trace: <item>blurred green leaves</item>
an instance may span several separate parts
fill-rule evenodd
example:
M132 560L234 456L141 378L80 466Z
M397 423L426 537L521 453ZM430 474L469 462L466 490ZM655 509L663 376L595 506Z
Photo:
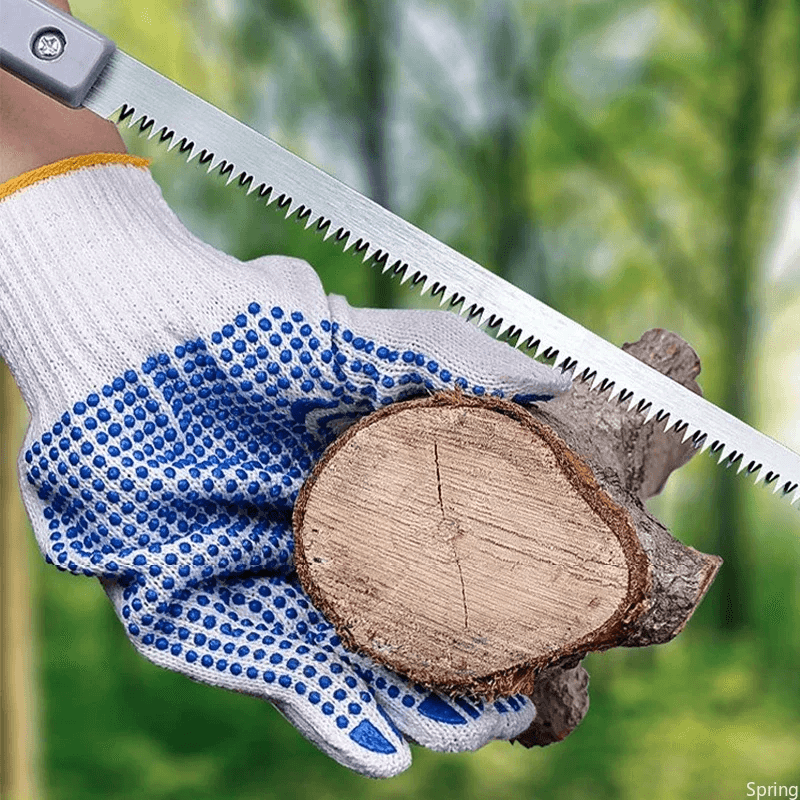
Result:
M781 201L795 177L800 121L800 5L794 0L664 0L383 2L375 0L214 0L108 3L74 0L74 12L136 56L524 287L614 342L632 341L651 326L675 329L700 352L706 394L798 447L797 339L798 280L783 279L780 295L766 273L767 254L782 234ZM615 652L589 657L592 708L579 729L561 744L533 752L498 743L476 754L446 755L418 751L410 772L383 784L356 777L320 754L266 705L157 670L134 655L98 585L43 567L38 571L46 780L51 798L424 798L744 798L748 781L798 783L800 758L800 546L797 513L744 481L718 481L718 471L704 455L680 471L652 506L680 539L701 549L726 552L723 573L686 632L674 643L645 652ZM344 293L353 304L419 304L414 294L390 285L364 266L199 169L129 134L129 148L155 158L153 172L171 206L198 236L243 260L281 252L310 260L331 292Z

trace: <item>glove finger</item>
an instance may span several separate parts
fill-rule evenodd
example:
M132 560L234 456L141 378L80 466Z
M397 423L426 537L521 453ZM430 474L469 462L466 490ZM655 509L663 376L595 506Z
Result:
M350 730L342 730L337 721L348 718L341 715L334 717L325 717L306 704L293 697L287 691L284 696L278 695L270 700L278 711L308 740L324 753L342 765L363 775L374 778L388 778L400 774L410 766L412 759L410 747L403 735L377 703L373 702L371 712L362 713L359 720L350 726Z
M336 648L341 644L331 625L313 608L298 585L283 576L213 579L182 590L168 602L159 594L157 582L144 576L125 588L117 582L103 582L134 646L145 658L164 668L181 673L197 681L269 700L311 742L342 765L371 777L390 777L405 770L412 760L407 742L376 701L369 687L340 656Z
M429 389L457 388L471 393L501 396L524 402L549 399L568 390L571 378L559 370L537 362L510 346L494 339L471 323L451 312L414 310L394 311L352 308L342 297L330 296L329 301L333 318L339 325L333 336L339 352L340 370L355 384L374 385L379 393L395 399L417 386ZM369 361L370 369L364 370L364 361Z
M342 659L348 660L364 680L374 691L376 699L407 738L432 750L447 752L456 752L479 749L494 739L507 740L520 734L529 727L535 716L535 708L529 698L519 695L488 702L460 697L452 698L413 683L357 654L349 654Z

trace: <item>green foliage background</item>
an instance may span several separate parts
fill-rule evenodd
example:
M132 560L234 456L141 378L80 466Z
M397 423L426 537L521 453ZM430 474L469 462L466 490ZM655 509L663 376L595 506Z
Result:
M800 4L795 0L630 0L406 3L371 0L228 0L216 2L74 0L73 13L116 40L120 47L393 208L614 342L633 341L651 326L675 329L700 352L703 386L707 396L800 449L800 279L796 262L777 276L769 265L786 226L786 194L796 184L800 114ZM723 554L727 562L704 604L677 641L645 651L616 651L587 658L592 708L581 726L565 742L537 751L497 742L474 754L441 755L417 749L411 770L383 783L358 777L317 752L266 703L202 686L154 667L134 654L98 584L49 569L32 553L42 780L46 797L175 800L297 798L651 798L655 799L747 797L747 784L800 784L800 539L797 512L742 479L726 482L705 455L681 470L652 508L678 538L700 549ZM274 251L302 256L315 265L329 291L343 293L355 304L419 304L414 295L375 280L375 274L238 192L128 132L129 148L155 158L152 170L170 204L198 236L243 259Z

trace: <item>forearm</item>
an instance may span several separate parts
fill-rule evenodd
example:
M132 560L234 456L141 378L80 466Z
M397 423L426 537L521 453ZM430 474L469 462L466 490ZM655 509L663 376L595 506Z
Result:
M66 107L0 69L0 183L28 171L71 156L100 152L126 153L125 145L115 126L84 109L77 110ZM69 6L66 0L50 0L51 4L69 12Z

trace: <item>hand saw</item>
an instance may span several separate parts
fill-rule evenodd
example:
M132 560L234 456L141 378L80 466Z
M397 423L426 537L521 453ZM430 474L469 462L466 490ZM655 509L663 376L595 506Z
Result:
M139 126L141 131L201 163L263 199L310 228L374 264L450 308L527 349L552 360L557 366L640 412L643 424L653 418L700 450L709 450L721 465L743 471L788 497L792 505L800 499L800 455L622 351L607 341L285 149L117 48L111 40L74 18L39 0L3 0L0 12L0 66L70 107L85 107L104 118Z

